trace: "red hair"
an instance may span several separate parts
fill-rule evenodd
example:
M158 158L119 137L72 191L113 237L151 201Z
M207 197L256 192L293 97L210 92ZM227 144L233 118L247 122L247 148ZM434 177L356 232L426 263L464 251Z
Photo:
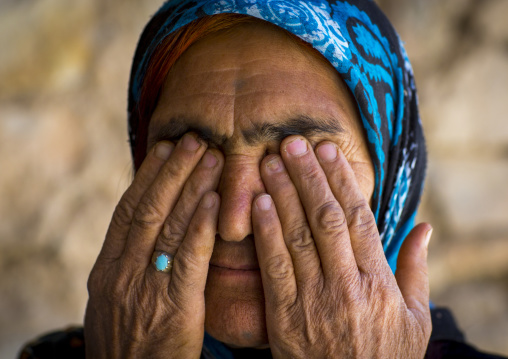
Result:
M168 35L157 47L151 57L141 89L138 111L139 117L138 131L136 136L137 140L134 157L134 161L135 169L138 169L146 156L148 129L151 116L157 105L163 85L170 70L182 54L193 44L209 35L222 31L231 29L238 25L253 22L265 22L265 21L246 15L230 13L224 13L211 16L206 16L193 21L185 26ZM277 27L280 30L284 31L288 37L320 59L327 61L323 56L308 43L302 40L296 36L284 30ZM270 26L276 25L266 22Z

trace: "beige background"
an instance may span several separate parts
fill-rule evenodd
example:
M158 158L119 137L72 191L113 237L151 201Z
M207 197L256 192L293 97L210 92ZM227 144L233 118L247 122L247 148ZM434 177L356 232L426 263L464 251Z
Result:
M113 208L129 182L131 173L125 121L126 91L130 62L141 29L162 0L99 0L0 0L0 358L13 358L21 343L45 331L81 322L86 302L86 278L101 245ZM379 0L382 6L401 34L413 63L420 94L421 111L429 148L429 173L420 218L431 222L436 227L430 249L431 295L436 304L451 306L470 340L482 349L508 354L508 41L508 0Z

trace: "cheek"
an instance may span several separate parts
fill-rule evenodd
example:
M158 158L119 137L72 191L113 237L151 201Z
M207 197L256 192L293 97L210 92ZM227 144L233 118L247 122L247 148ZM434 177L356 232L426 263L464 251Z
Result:
M374 191L375 183L375 179L373 166L371 162L349 162L355 174L356 179L361 190L364 196L371 206L372 195Z
M348 141L345 143L340 143L341 150L342 150L349 162L354 172L358 183L364 196L371 205L373 195L375 187L375 176L374 167L367 144L367 139L355 101L353 98L351 93L349 93L351 101L349 102L350 106L348 110L349 115L345 118L349 119L347 126L349 134Z
M352 137L349 141L342 141L338 143L346 158L354 171L357 182L366 200L371 204L372 197L375 186L375 176L373 163L372 163L368 149L363 137L358 134Z

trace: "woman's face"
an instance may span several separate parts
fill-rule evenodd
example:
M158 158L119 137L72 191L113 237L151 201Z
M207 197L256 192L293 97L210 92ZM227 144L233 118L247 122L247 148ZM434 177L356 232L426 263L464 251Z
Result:
M267 343L264 308L264 297L251 224L251 205L254 197L265 190L259 171L260 162L265 155L278 152L281 139L291 134L300 134L306 137L314 146L323 140L331 140L338 144L350 163L365 197L370 201L374 188L374 172L354 100L336 71L331 65L294 42L282 31L262 23L242 24L232 31L210 36L190 47L175 64L165 82L160 99L151 119L148 138L148 149L160 140L175 140L188 131L192 130L210 139L210 146L219 148L224 154L225 162L221 180L217 190L221 198L221 205L215 246L210 264L205 295L206 303L206 331L220 341L237 346L259 347Z

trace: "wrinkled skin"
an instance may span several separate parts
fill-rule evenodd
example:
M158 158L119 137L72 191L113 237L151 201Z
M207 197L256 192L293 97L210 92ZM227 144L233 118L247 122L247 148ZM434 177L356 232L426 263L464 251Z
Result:
M233 33L213 35L189 48L170 71L149 127L149 154L117 206L103 247L88 281L90 296L85 321L87 357L199 358L205 330L228 346L270 348L275 358L422 358L431 332L426 256L430 225L422 224L412 230L401 249L396 276L392 274L384 255L369 202L374 188L374 174L354 101L334 69L324 60L296 45L282 32L264 24L244 24ZM176 255L171 275L155 271L149 260L155 248ZM310 119L310 127L325 119L339 125L322 132L301 130L309 123L292 128L287 121L298 117ZM261 129L285 124L274 136L263 138Z

